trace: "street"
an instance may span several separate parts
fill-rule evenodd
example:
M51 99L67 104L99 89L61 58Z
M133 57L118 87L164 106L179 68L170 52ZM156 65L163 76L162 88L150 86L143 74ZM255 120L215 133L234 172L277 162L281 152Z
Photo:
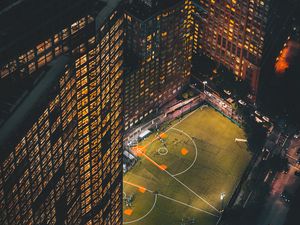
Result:
M261 215L259 220L258 225L283 225L285 221L289 208L289 204L283 201L280 195L286 189L289 193L293 194L297 188L300 184L300 177L295 176L295 171L299 170L296 165L296 161L298 158L296 154L298 147L300 147L300 140L293 140L287 153L291 157L288 157L290 165L290 168L287 174L282 173L278 173L278 174L272 183L271 188L270 195L267 200L263 211Z

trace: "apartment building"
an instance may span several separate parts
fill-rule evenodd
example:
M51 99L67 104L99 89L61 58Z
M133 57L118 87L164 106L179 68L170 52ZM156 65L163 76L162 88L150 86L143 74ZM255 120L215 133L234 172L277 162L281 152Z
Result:
M226 67L232 71L238 78L243 80L248 79L251 85L253 94L257 92L260 70L260 66L262 58L265 33L267 24L267 20L269 8L269 0L195 0L193 12L194 18L194 44L193 48L195 52L201 52L205 54Z
M192 6L191 1L187 0L165 1L148 1L136 0L126 5L125 14L125 21L126 33L125 37L126 71L124 79L125 85L125 95L124 99L125 117L125 129L128 129L150 115L155 113L158 109L169 101L175 98L182 88L188 81L190 75L192 51L191 18L191 12Z

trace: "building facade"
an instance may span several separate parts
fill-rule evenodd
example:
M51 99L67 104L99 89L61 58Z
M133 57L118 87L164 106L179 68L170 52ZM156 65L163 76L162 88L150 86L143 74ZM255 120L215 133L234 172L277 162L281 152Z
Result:
M6 225L21 224L102 224L122 224L122 151L123 117L123 16L116 7L119 1L102 2L93 0L61 1L57 0L47 1L28 0L9 5L0 11L1 42L6 43L0 47L1 60L0 67L0 153L0 224ZM15 14L20 16L18 21L14 20Z
M260 71L260 65L263 53L263 47L269 7L269 0L195 0L193 13L194 17L194 52L200 51L231 70L237 77L244 80L246 79L250 81L253 93L257 92L258 83Z
M125 129L128 129L148 116L156 112L162 105L175 98L178 93L187 82L189 78L191 66L192 48L191 21L191 1L187 0L183 1L147 1L137 0L127 4L125 12L125 25L126 29L125 43L126 59L125 90L124 104L125 112Z

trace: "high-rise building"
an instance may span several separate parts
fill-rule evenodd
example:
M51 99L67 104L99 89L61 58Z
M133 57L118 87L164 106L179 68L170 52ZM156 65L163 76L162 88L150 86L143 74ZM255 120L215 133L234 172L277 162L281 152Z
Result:
M196 52L200 51L206 54L213 59L222 64L233 72L238 78L250 80L253 93L256 93L257 89L260 71L260 65L262 57L265 32L267 21L267 16L269 9L269 0L195 0L194 3L194 49Z
M177 0L173 1L169 0L164 1L144 0L136 0L127 4L125 12L125 19L126 35L125 37L126 71L124 80L125 84L125 95L124 99L125 117L125 129L129 128L154 112L160 107L175 97L181 89L187 82L189 78L191 66L192 48L191 21L191 1L187 0Z
M116 8L118 0L101 1L93 0L25 0L21 1L4 1L0 13L0 180L0 224L6 225L21 224L71 224L122 224L122 177L123 83L123 14Z

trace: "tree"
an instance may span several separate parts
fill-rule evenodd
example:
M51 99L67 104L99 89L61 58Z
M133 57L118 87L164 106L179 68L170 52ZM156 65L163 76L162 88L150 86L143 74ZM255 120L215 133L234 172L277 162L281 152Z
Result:
M225 66L220 65L220 67L218 71L217 76L214 77L213 80L219 91L220 90L221 91L225 89L231 91L233 96L239 96L239 98L245 98L248 94L250 90L250 83L248 80L244 80L238 79L238 77L231 71L224 67Z
M273 172L280 172L284 170L288 166L288 162L287 158L283 158L279 155L274 155L269 161L269 163L270 167Z
M260 88L258 98L260 104L264 111L268 112L273 117L277 117L287 119L288 123L300 129L300 104L299 100L300 95L299 91L300 81L300 66L299 61L300 59L299 48L296 56L289 58L292 60L288 69L284 73L280 74L276 74L272 65L272 63L269 69L268 67L263 70L261 76L262 80L260 83Z
M251 113L248 108L238 106L237 111L242 117L243 119L243 126L247 136L248 145L250 150L255 153L261 151L265 143L265 142L267 135L267 130L261 123L257 123L254 116Z
M189 98L189 94L186 92L185 91L182 95L183 100L184 99L188 99Z
M194 97L195 94L194 94L193 90L189 90L188 93L188 94L190 98Z
M239 206L237 206L235 207L226 209L224 212L223 217L223 224L238 225L240 225L242 223L242 219L241 216L242 216L244 212L243 213L243 208Z
M248 145L251 151L255 152L259 152L263 148L267 135L267 129L265 128L260 124L255 121L253 116L245 116L244 119L244 125L245 131L247 135Z

